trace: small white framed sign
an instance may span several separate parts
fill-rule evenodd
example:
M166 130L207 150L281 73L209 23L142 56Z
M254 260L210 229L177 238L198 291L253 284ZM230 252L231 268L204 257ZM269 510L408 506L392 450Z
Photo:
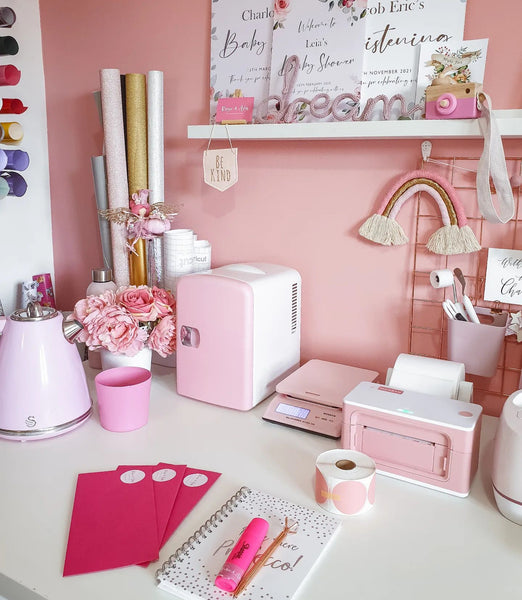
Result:
M518 250L490 248L488 254L486 276L484 294L484 300L494 302L522 305L522 251Z

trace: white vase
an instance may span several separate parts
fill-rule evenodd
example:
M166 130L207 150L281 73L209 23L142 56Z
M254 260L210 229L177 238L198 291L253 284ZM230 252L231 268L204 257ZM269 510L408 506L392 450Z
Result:
M140 367L151 370L152 350L146 347L145 347L134 356L130 356L120 353L114 353L104 348L100 348L102 370L106 370L112 368L126 366Z

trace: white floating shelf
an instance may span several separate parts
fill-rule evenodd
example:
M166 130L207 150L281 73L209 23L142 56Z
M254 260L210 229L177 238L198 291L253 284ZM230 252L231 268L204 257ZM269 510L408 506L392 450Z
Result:
M399 138L409 139L422 138L478 138L482 137L477 119L454 120L404 120L382 121L268 124L228 125L231 139L240 140L289 140L376 139ZM504 138L522 138L522 109L494 110L500 133ZM188 125L188 139L209 139L212 127L209 125ZM227 132L224 125L215 125L212 139L227 139Z

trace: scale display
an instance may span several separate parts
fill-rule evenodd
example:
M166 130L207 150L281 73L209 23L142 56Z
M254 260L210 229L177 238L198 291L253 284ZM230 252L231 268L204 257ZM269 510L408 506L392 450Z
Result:
M276 409L275 409L277 413L279 413L301 419L306 419L309 414L311 410L303 408L284 403L279 403Z
M314 402L302 399L286 396L282 394L276 394L268 406L263 418L265 420L289 426L295 428L338 439L341 435L342 417L342 409L338 407L324 405Z
M374 381L378 374L377 372L316 359L312 359L294 371L276 386L276 394L269 404L262 418L267 421L333 438L341 438L343 398L362 381Z

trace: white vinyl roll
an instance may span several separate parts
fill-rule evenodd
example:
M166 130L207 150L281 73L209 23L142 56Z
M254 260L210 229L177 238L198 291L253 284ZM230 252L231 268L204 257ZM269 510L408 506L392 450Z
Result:
M465 380L465 367L463 363L408 354L400 354L397 358L388 383L389 386L398 389L418 392L457 399L459 391L460 382Z
M152 204L165 201L164 194L164 108L163 71L149 71L147 77L147 115L148 125L147 129L148 145L148 171L149 203Z
M375 501L375 481L376 465L370 457L358 451L341 449L327 451L319 455L316 462L315 493L316 502L323 508L335 514L348 515L356 515L365 512L371 508Z
M430 282L432 286L436 289L448 287L453 285L454 281L454 277L452 271L448 269L442 270L435 270L430 273Z

